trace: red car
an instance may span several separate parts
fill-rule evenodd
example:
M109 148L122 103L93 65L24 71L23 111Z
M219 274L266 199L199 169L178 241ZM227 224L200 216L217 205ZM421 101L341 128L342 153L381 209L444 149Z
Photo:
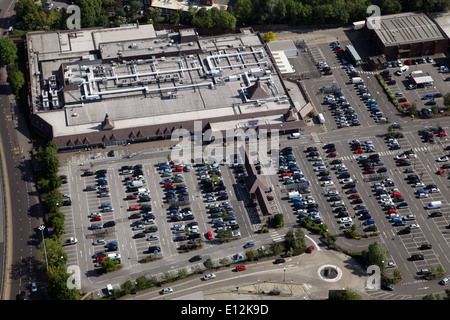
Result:
M404 97L403 97L399 99L398 98L398 102L405 102L408 100Z
M356 199L360 198L360 195L358 194L353 194L349 196L349 199Z
M176 169L175 167L173 171L176 172L182 172L183 171L182 167L176 167Z
M129 209L129 211L135 211L140 210L140 206L130 206Z
M282 175L282 177L287 176L291 176L291 173L289 173L283 172Z
M392 209L392 208L388 210L389 215L390 214L393 213L394 214L398 212L398 210L396 209Z
M107 260L106 259L106 257L97 257L95 260L95 262L99 262Z
M332 152L328 154L327 157L332 158L332 157L336 157L338 155L334 152Z
M395 161L398 163L399 163L403 162L408 160L406 158L402 158Z
M164 188L174 187L174 184L172 183L167 182L165 183L164 184Z
M243 271L247 269L245 265L240 265L236 266L236 271Z
M407 65L411 65L412 64L411 60L406 60L405 63Z
M307 253L312 253L313 249L314 251L314 246L309 246L306 250Z
M358 149L353 152L356 154L360 154L364 152L363 149Z
M445 169L441 169L436 173L439 175L441 175L447 171Z
M209 240L210 240L214 237L213 236L211 231L209 231L207 232L205 237Z
M385 81L389 81L393 79L390 77L385 77L384 79Z
M101 220L101 216L93 216L91 219L91 221L100 221Z
M394 192L393 195L394 198L401 197L402 197L402 193L398 192Z
M138 198L138 196L136 195L128 195L126 198L126 200L133 200Z
M373 169L368 169L364 170L365 175L366 174L370 174L375 173L375 170Z
M411 106L411 104L410 103L406 103L402 105L402 108L407 108Z
M273 201L274 199L274 197L272 196L267 196L268 201Z
M132 181L133 181L133 177L126 177L123 181L125 182Z

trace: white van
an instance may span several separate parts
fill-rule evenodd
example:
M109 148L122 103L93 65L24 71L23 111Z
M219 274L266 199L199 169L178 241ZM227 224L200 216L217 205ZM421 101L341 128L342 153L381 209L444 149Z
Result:
M292 133L289 137L288 135L288 139L299 139L300 137L300 133Z
M407 66L402 66L399 70L395 72L395 74L400 75L408 71L409 69L409 67Z
M113 288L111 284L107 284L106 288L109 295L112 295Z
M352 83L355 84L362 84L363 82L362 78L358 77L354 77L353 79L352 77Z
M426 207L428 209L437 209L442 207L442 202L440 201L433 201L429 203L428 203Z

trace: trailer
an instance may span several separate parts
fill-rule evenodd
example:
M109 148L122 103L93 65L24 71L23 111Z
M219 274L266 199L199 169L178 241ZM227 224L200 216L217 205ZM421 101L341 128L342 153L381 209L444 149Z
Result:
M352 63L354 66L358 66L362 64L362 60L358 53L352 45L347 45L346 48L346 53L349 59Z
M322 113L319 113L317 117L318 117L320 124L324 124L325 123L325 119Z

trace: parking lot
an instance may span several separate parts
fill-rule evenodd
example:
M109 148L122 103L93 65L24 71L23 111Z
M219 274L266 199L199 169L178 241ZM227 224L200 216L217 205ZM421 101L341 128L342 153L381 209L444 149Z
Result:
M408 271L408 280L416 279L418 270L429 267L445 266L449 267L446 252L449 245L449 207L446 198L448 190L447 169L448 141L447 136L439 138L439 133L430 133L430 137L420 135L415 131L407 131L402 138L384 139L383 135L370 135L370 128L390 125L396 121L401 122L403 127L409 126L389 101L373 72L347 66L345 55L341 55L328 44L319 44L320 56L326 64L317 66L324 73L323 78L308 80L309 93L317 110L325 115L325 125L329 133L322 143L313 144L318 151L297 150L304 174L312 178L311 190L319 204L322 221L328 225L330 231L344 237L344 231L355 225L359 235L367 235L376 225L381 240L387 248L390 261L401 265L402 272ZM439 65L443 62L440 56L408 65L408 72L400 75L394 73L401 67L393 66L386 71L386 80L394 94L405 103L414 103L419 109L442 105L441 93L448 93L447 73L439 72ZM434 80L433 85L410 89L407 74L419 70L428 73ZM441 201L443 207L433 210L427 210L426 205L433 201ZM331 136L342 129L350 139L343 141ZM422 254L424 259L413 262L414 268L409 261L414 254ZM438 126L438 120L430 120L423 128ZM352 77L360 77L364 84L352 83ZM334 154L323 148L324 144L331 144ZM334 92L333 88L340 87L339 93ZM358 144L352 146L351 140Z
M121 262L122 268L137 266L142 259L148 257L176 260L187 262L194 255L201 255L202 249L220 246L219 232L230 229L232 238L246 238L253 235L262 225L261 217L245 189L241 180L245 173L240 166L197 164L179 165L175 159L169 162L167 156L171 150L128 158L125 150L119 150L114 157L108 157L106 152L101 152L82 162L78 162L76 155L60 174L67 176L67 183L62 184L60 191L72 204L61 207L66 216L66 229L65 238L74 237L78 239L78 245L65 247L69 258L68 265L79 265L86 275L96 275L96 271L104 257L113 257ZM200 250L193 250L197 239L202 239ZM210 181L213 175L218 180L216 185ZM203 263L205 259L196 262Z
M316 111L324 114L326 133L320 137L314 136L283 142L283 146L291 146L291 151L283 153L278 174L265 177L272 189L270 203L273 213L283 213L286 227L298 226L305 217L327 225L330 233L338 235L343 247L353 246L359 250L366 249L368 242L363 238L376 230L379 235L370 239L381 241L387 250L389 262L399 267L406 282L419 280L417 273L424 268L443 266L445 270L450 270L448 251L450 244L450 207L446 198L448 191L448 171L448 160L437 161L448 154L450 143L446 136L438 139L438 134L432 133L433 139L419 135L417 131L403 130L403 137L386 139L379 133L386 134L388 126L399 120L404 128L408 124L388 100L373 72L344 66L344 59L337 54L329 44L319 44L314 47L317 55L327 63L330 73L316 79L304 80ZM194 255L202 254L202 250L182 252L197 236L203 240L202 249L218 248L217 230L230 229L241 239L252 238L265 222L250 200L241 180L245 172L238 166L217 164L217 169L191 164L188 172L183 166L167 163L169 150L137 155L126 159L126 147L110 159L104 151L99 158L87 160L75 155L61 173L68 175L68 183L61 186L61 193L71 193L72 206L62 206L66 217L66 237L78 237L79 245L65 247L69 257L69 264L80 265L87 275L95 274L95 254L105 250L104 245L92 245L95 240L103 239L108 243L116 242L123 268L137 266L144 257L160 257L164 260L175 259L186 262ZM398 66L387 69L395 81L390 87L406 103L415 103L419 110L426 107L424 95L448 92L447 74L438 71L439 57L433 57L433 61L409 66L409 72L421 70L430 74L434 80L434 85L408 90L406 75L395 75ZM99 190L85 191L87 186L98 186L99 180L95 175L82 176L85 171L95 172L105 168L109 196L99 197ZM131 192L127 192L127 180L134 175L122 166L130 166L132 171L140 163L145 182ZM102 223L115 221L114 228L88 229L95 223ZM363 240L352 240L343 233L353 227ZM214 172L222 181L213 187L207 183ZM149 201L140 202L141 188L148 189ZM434 210L426 209L428 203L440 200L442 206ZM319 89L339 85L340 95ZM90 221L89 215L96 212L101 213L101 221ZM114 210L105 213L100 206L109 202ZM279 230L271 233L273 241L280 241ZM144 216L142 205L151 205L150 213ZM423 260L409 261L415 254L423 254ZM436 121L430 120L421 129L436 126ZM289 192L300 189L300 194L289 199ZM364 83L352 83L352 76L358 76ZM443 98L438 97L434 100L439 105ZM345 47L345 40L340 44Z

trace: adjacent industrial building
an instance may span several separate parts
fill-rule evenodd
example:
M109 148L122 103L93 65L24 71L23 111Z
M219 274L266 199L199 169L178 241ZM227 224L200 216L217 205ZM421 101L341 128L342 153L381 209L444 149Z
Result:
M420 13L411 12L407 13L385 15L378 18L380 19L366 19L366 25L370 39L376 50L376 54L384 54L388 60L394 60L415 57L434 55L445 52L449 46L449 39L447 34L439 24L432 16L425 13Z
M31 32L26 35L26 47L28 55L29 99L31 122L36 131L56 144L61 151L80 149L90 147L100 147L169 138L174 130L182 128L192 133L196 122L201 122L201 130L223 131L232 128L246 130L276 129L283 133L296 132L305 125L298 112L307 104L301 99L294 99L300 89L290 83L286 85L278 67L259 34L250 28L241 29L240 33L201 38L194 29L182 29L177 32L169 30L155 31L152 24L146 25L129 24L117 28L105 29L99 28L49 32Z

